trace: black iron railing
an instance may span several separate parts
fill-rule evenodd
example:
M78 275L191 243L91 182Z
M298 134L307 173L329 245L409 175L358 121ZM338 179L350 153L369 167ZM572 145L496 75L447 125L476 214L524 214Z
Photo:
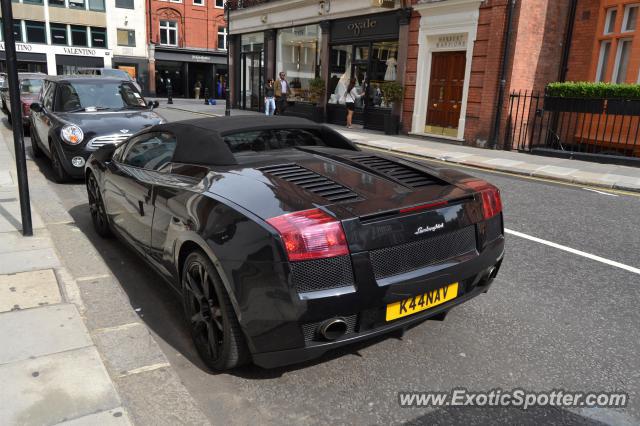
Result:
M632 157L640 157L640 100L560 98L545 96L538 93L517 91L510 94L509 112L505 128L504 143L506 149L517 149L523 151L530 151L540 148L581 153L613 155Z

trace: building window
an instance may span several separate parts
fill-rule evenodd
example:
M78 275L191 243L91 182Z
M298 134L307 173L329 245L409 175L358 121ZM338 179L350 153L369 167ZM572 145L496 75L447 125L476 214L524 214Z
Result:
M32 43L46 43L46 35L45 22L25 21L26 35L27 42Z
M218 8L224 8L224 0L215 0L215 7Z
M89 5L89 9L93 11L105 11L105 0L88 0Z
M43 1L41 0L23 0L23 3L34 4L43 4Z
M48 1L49 6L65 7L65 0L49 0L49 3Z
M631 32L635 31L637 24L638 13L639 5L626 5L625 10L622 28L622 32Z
M309 89L309 81L320 75L320 63L319 48L322 36L319 25L308 25L279 30L277 35L276 54L276 72L285 71L291 90L289 97L298 101L315 101L314 96Z
M107 42L106 29L99 27L91 27L91 46L95 48L107 48Z
M601 42L599 57L598 65L596 75L596 81L601 82L605 81L611 47L611 41L606 40Z
M218 26L217 39L218 37L218 43L217 45L218 49L222 49L226 50L227 48L227 28L224 26Z
M177 22L173 21L160 20L160 44L163 45L173 46L177 46L178 42L177 27Z
M120 46L126 46L135 47L136 44L135 39L135 30L117 29L117 44Z
M21 21L17 20L14 20L14 25L13 23L14 29L14 34L15 42L22 42L24 41L23 37Z
M116 0L115 4L116 8L133 9L134 9L134 0Z
M625 83L626 81L627 72L631 51L632 39L623 39L618 41L618 46L614 70L613 74L614 78L612 82L617 83Z
M605 21L605 25L604 34L610 34L614 32L615 32L615 28L617 15L617 9L615 8L611 8L607 10Z
M51 43L58 45L68 45L67 36L67 29L65 24L57 24L51 23L50 26Z
M68 0L69 8L85 9L85 1L83 0Z
M205 5L204 0L193 0L193 5L199 6L203 6Z
M79 26L71 25L71 41L73 46L81 46L85 47L88 46L87 28L83 26Z

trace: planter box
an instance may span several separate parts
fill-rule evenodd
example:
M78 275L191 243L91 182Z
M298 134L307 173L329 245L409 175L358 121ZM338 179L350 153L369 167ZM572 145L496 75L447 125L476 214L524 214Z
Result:
M589 113L599 114L603 112L604 108L604 99L590 99L555 97L545 96L544 101L544 110L555 112L566 112Z
M318 106L314 104L303 102L297 102L293 103L290 103L285 111L284 116L293 116L308 119L319 123L324 122L324 112L323 108Z
M607 113L615 115L640 116L640 100L611 99L607 101Z
M370 108L366 110L364 116L364 128L370 130L385 131L385 125L387 118L391 116L391 109L383 108Z
M400 123L400 116L396 115L389 114L384 117L384 130L385 134L390 135L396 135L399 133Z

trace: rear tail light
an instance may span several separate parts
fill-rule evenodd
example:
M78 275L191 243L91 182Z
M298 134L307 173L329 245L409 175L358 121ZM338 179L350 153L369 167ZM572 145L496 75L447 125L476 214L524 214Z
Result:
M290 261L299 261L326 258L349 254L346 238L342 227L339 221L319 209L312 209L274 217L266 221L277 230L283 241L288 257Z
M485 220L493 217L502 212L502 204L499 189L492 185L484 181L475 180L473 181L465 182L464 185L477 191L478 191L482 200L483 208L483 215Z
M28 116L30 113L30 104L24 103L22 103L22 106L23 116Z

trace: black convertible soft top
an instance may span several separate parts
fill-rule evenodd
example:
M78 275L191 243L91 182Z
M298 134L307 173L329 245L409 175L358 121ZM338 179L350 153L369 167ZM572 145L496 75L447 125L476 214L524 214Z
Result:
M353 144L329 127L305 119L293 117L249 115L245 116L223 117L209 117L159 124L145 130L145 132L168 132L173 134L176 138L177 143L172 162L219 166L239 164L224 141L224 136L234 133L275 129L315 129L326 135L325 142L330 146L356 150Z

